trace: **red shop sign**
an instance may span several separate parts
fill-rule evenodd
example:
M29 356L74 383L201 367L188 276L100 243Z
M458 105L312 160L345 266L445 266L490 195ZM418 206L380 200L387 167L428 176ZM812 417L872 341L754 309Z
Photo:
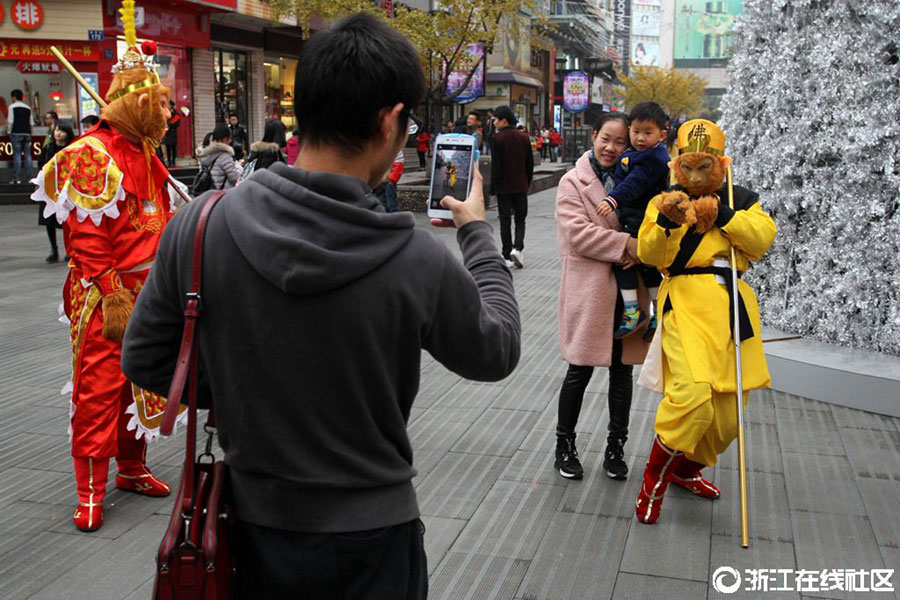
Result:
M51 61L55 60L49 48L54 45L59 49L68 60L75 62L81 61L94 62L99 60L99 52L97 44L92 42L52 41L33 40L27 41L0 40L0 60L43 61Z
M29 74L57 74L61 72L61 68L58 62L50 61L21 61L17 63L17 69L20 73Z
M191 3L217 8L235 11L237 10L237 0L187 0Z
M44 17L43 8L38 0L15 0L12 4L10 9L11 13L11 18L14 24L21 29L30 31L39 28L43 23Z
M137 33L139 38L152 40L162 44L180 47L209 48L210 42L209 12L195 7L166 5L161 7L154 3L143 3L143 20L137 23ZM112 38L123 34L122 23L114 15L104 14L104 27L107 38Z
M0 24L2 24L5 17L4 9L2 4L0 4Z

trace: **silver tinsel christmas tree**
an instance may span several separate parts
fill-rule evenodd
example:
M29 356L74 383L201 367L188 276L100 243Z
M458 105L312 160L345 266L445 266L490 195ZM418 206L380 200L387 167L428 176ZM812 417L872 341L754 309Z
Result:
M731 64L732 86L722 103L722 124L728 138L727 153L734 158L736 182L758 191L763 207L775 218L780 232L771 252L747 275L759 293L764 323L794 333L840 344L900 355L900 99L900 1L896 0L746 0L736 31L737 44Z

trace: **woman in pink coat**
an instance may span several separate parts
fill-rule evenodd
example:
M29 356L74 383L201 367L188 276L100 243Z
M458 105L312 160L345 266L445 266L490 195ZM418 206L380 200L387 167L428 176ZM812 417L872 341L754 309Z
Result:
M613 264L637 265L636 239L621 231L615 212L601 217L596 209L614 186L612 172L619 157L628 145L628 130L625 114L604 113L594 125L593 146L560 181L556 204L557 236L562 266L558 307L559 337L562 357L570 364L560 391L559 402L555 467L562 477L578 479L584 476L575 443L575 430L585 391L595 367L609 367L609 427L603 467L610 478L626 479L628 470L624 457L632 393L632 365L642 363L648 346L638 335L614 341L613 330L624 307L611 269ZM639 301L646 308L646 290L640 289Z

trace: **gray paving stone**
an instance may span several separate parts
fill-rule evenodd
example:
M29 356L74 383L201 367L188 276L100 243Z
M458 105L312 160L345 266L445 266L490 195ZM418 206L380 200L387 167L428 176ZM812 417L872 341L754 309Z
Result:
M455 553L459 552L526 560L532 559L549 524L550 518L555 511L563 491L563 487L500 480L496 482L451 549Z
M776 425L745 421L746 461L746 468L751 471L757 471L771 473L784 473L784 467L781 452L780 436ZM736 439L723 454L719 455L718 466L728 469L738 470L738 444Z
M0 508L24 499L28 499L31 495L51 484L64 481L74 490L74 483L71 475L57 472L17 468L11 468L0 472Z
M421 519L425 526L425 549L427 558L429 575L433 573L466 524L467 520L422 515Z
M70 520L72 516L72 508L67 508L37 504L21 501L5 505L0 513L0 530L3 534L0 538L0 556L15 552L33 538L61 522ZM1 593L0 598L6 598Z
M783 408L802 412L817 411L831 412L831 405L818 401L790 394L778 392L773 394L776 409Z
M791 511L801 511L827 513L841 515L866 515L865 508L857 486L856 480L849 463L845 457L808 454L783 453L785 468L785 479Z
M707 598L707 587L705 583L680 579L619 572L612 597L616 600L702 600Z
M468 428L469 424L461 422L448 421L439 426L419 426L420 420L413 424L409 429L410 440L413 448L413 465L420 475L413 481L417 484L439 463L450 449L462 436Z
M900 419L835 405L832 405L831 408L836 424L842 428L874 429L895 432L900 431Z
M150 578L132 593L127 596L124 600L146 600L147 598L151 598L153 590L154 579Z
M463 381L459 376L446 370L441 367L441 370L421 375L420 380L419 391L413 406L417 406L420 408L427 408L432 406L436 403L444 396Z
M520 597L547 600L564 600L574 598L610 598L615 584L615 575L621 560L630 523L629 519L621 519L557 513L551 521L546 535L530 565L519 591Z
M883 568L884 563L869 520L865 517L849 516L838 518L822 514L792 511L797 563L797 568L810 570L835 569L870 569ZM804 596L841 599L854 597L854 594L829 591L820 593L805 591Z
M491 404L491 408L526 410L537 412L541 412L551 403L555 406L560 384L559 379L546 375L519 375L507 379L508 382L493 399Z
M418 485L416 489L421 513L425 515L461 519L470 518L507 465L508 459L500 457L465 454L449 452L443 458Z
M456 452L511 457L534 425L538 418L538 414L533 412L503 409L487 409L469 428L451 449Z
M90 535L49 532L42 532L27 539L19 546L0 556L0 598L12 600L27 598L71 569L81 564L110 543L108 539ZM75 572L68 580L74 585L74 581L82 581L84 574ZM41 568L37 568L36 559L40 560Z
M756 540L789 543L793 542L791 519L784 476L780 474L748 471L748 521L751 544ZM712 534L729 536L734 535L740 538L741 525L739 475L738 471L717 467L714 483L722 490L722 497L712 502L713 508L713 517Z
M881 546L900 548L900 519L898 519L898 510L900 510L900 482L859 478L857 482L876 538ZM898 572L898 587L900 587L900 572Z
M154 576L156 564L155 560L158 542L163 536L168 520L161 516L150 516L78 564L76 582L64 572L57 570L58 578L35 593L30 600L54 600L65 597L74 599L123 598L140 589L145 581Z
M849 460L856 474L861 478L890 479L900 482L900 431L889 431L873 429L860 429L842 428L840 434Z
M659 521L652 525L643 524L632 518L620 571L635 574L651 575L705 582L709 580L709 564L711 509L710 503L666 496Z
M38 433L53 435L67 435L68 417L68 410L64 408L43 406L33 404L24 406L15 406L13 411L8 411L9 414L0 414L0 436L5 437L19 432Z
M831 412L818 410L801 410L778 408L776 412L780 442L783 451L835 455L844 455L844 450L840 435Z
M513 599L528 567L530 561L482 555L451 552L446 555L431 578L429 586L429 597L438 600L506 600Z
M565 485L570 481L560 476L554 466L555 457L552 449L539 452L517 450L498 478L505 480L518 481L551 485ZM581 456L582 461L591 459L587 453Z
M793 578L786 579L784 574L769 573L760 578L755 585L752 579L753 575L746 570L750 569L759 572L763 569L774 571L778 569L796 570L796 565L793 544L788 543L751 538L749 548L741 548L740 543L740 533L735 536L712 535L709 570L712 579L719 567L730 567L738 571L742 579L741 587L733 594L721 594L711 585L708 594L708 600L723 598L750 599L754 598L799 599L799 593L795 591L775 591L794 589Z
M599 453L589 453L584 456L585 472L584 479L579 482L571 482L566 488L562 501L561 510L566 512L607 517L632 518L634 514L634 505L639 489L646 457L627 455L626 459L629 469L629 479L624 481L610 479L602 468L603 455Z
M776 393L770 389L750 391L750 397L745 412L745 420L754 423L776 424L776 415L774 397Z

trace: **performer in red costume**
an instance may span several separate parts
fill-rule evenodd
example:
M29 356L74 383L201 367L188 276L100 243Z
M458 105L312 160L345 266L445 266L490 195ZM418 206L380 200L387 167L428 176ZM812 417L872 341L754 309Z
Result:
M123 14L129 48L115 67L101 122L53 158L33 181L38 187L32 198L45 203L44 216L54 215L63 226L65 242L71 258L69 273L63 291L65 312L70 322L73 351L73 386L70 429L78 500L73 523L84 532L101 528L110 456L117 458L116 488L150 496L167 496L170 486L154 477L146 465L146 439L154 437L166 400L132 385L120 369L121 341L136 298L151 267L163 230L174 210L171 192L166 186L167 170L154 153L169 119L169 90L162 86L150 61L137 48L133 25L133 0L125 0ZM144 54L155 54L155 44L144 42Z

